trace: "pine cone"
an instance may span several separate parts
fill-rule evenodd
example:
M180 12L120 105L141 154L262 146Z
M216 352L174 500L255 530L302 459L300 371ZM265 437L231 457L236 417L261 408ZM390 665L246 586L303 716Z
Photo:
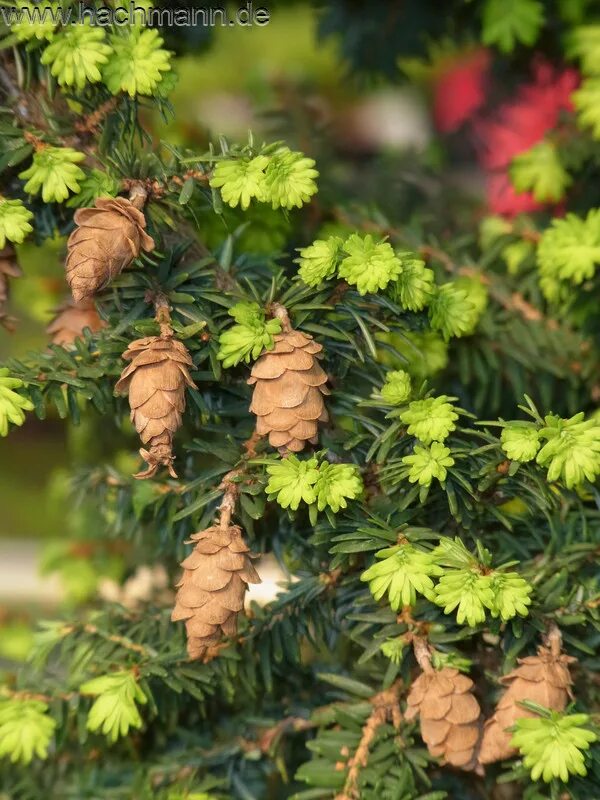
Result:
M260 579L250 561L249 549L243 540L241 529L236 525L222 528L215 526L191 536L190 542L196 542L193 552L181 563L184 571L178 586L175 607L172 614L172 621L186 620L187 648L190 658L207 661L217 655L222 637L235 635L237 628L237 615L243 609L246 590L249 583L260 583Z
M128 393L132 420L143 444L148 445L148 449L141 448L140 453L148 465L148 469L137 474L135 478L148 478L153 476L160 465L166 466L172 478L177 476L173 468L172 439L182 422L182 415L185 409L185 387L197 388L191 378L189 370L193 363L187 348L168 334L140 339L131 343L123 355L124 359L131 362L124 370L115 388L115 392L121 394Z
M7 308L10 292L10 278L17 278L22 276L22 272L16 261L16 254L14 248L9 245L0 250L0 320L7 319Z
M154 241L145 231L146 221L143 213L126 198L105 198L97 198L94 208L87 208L76 210L74 217L77 226L69 238L66 265L66 277L76 302L95 293L115 277L136 258L140 255L141 250L150 251L154 249Z
M45 330L51 337L52 344L67 347L82 336L84 329L89 328L92 334L106 327L106 323L100 318L92 300L88 298L76 303L71 300L66 301L57 311L56 315Z
M307 441L315 444L318 440L318 422L327 422L328 416L322 396L330 393L326 386L327 375L318 362L322 348L312 337L290 328L275 336L275 346L273 350L263 353L254 365L248 384L255 385L250 411L257 416L256 432L261 435L269 434L269 443L283 454L289 451L300 452L305 446Z
M476 756L481 733L482 714L479 704L472 693L473 681L453 668L444 667L440 670L424 671L414 682L407 697L407 708L405 719L410 720L420 717L421 735L426 744L431 755L442 758L442 762L466 770L478 770Z
M513 734L505 730L514 725L517 719L536 716L518 703L526 699L556 711L563 711L572 695L570 689L572 682L568 665L577 660L564 654L554 653L549 647L541 646L538 650L538 655L519 659L519 666L502 678L501 682L508 687L499 699L495 712L485 724L479 759L480 763L487 764L506 759L515 755L517 751L509 745Z

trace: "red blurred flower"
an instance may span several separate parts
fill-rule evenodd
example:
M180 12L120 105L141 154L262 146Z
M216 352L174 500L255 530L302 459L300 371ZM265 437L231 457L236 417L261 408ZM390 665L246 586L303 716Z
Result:
M436 81L434 89L433 108L434 123L441 133L452 133L473 116L484 103L487 73L491 54L485 49L478 49L461 55L446 68Z
M538 62L534 69L534 78L532 82L522 86L518 92L515 100L505 103L494 116L476 124L475 130L478 141L480 163L487 174L487 194L489 210L493 213L509 216L540 209L544 205L535 200L531 193L517 193L512 186L508 172L511 162L515 156L529 149L557 126L561 112L573 110L571 96L579 81L579 74L573 69L557 70L545 62Z

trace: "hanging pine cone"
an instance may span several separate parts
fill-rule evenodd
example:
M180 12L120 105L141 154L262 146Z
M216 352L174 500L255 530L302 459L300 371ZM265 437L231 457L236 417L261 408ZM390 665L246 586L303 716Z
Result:
M430 667L414 681L407 697L407 709L405 717L408 721L420 717L421 735L431 755L442 758L442 762L466 770L478 770L477 761L477 750L480 740L482 719L481 710L478 702L472 693L474 682L454 668L445 667L438 671Z
M172 442L174 434L181 425L186 403L185 396L185 387L197 388L191 378L189 370L193 363L187 348L180 342L174 339L171 333L164 333L160 336L148 337L133 341L123 355L124 360L131 362L124 370L115 388L115 393L128 394L132 420L146 449L142 448L140 453L148 465L148 469L134 476L141 479L152 477L160 465L167 466L171 477L177 477L173 465Z
M0 250L0 321L7 320L8 316L8 311L7 307L10 293L10 279L17 278L22 276L22 272L16 261L16 254L14 248L9 245Z
M172 621L186 621L187 648L190 658L207 661L217 655L222 638L235 635L237 628L237 616L243 609L246 590L249 583L260 583L260 579L250 560L249 549L243 540L241 529L234 525L214 526L191 536L190 541L195 543L194 551L181 563L184 571L178 586L175 607L172 614Z
M58 309L56 315L46 329L51 338L52 344L67 347L73 344L75 340L82 337L84 329L89 328L92 334L106 327L106 323L101 319L92 300L87 298L77 303L69 299Z
M512 733L506 730L514 725L517 719L536 716L520 704L521 700L528 700L555 711L563 711L572 695L571 690L572 681L569 670L569 664L577 660L560 652L560 639L549 637L549 647L539 646L537 656L529 656L519 660L519 666L500 680L507 688L501 696L493 715L485 724L479 759L481 764L487 764L513 757L517 752L510 744Z
M283 455L287 452L300 452L308 442L315 444L318 440L318 423L327 421L328 417L323 398L329 391L326 386L327 375L320 365L318 359L323 348L308 335L292 329L287 315L284 311L280 316L283 323L283 331L274 337L275 345L273 349L262 354L253 367L248 383L254 386L253 396L250 411L257 416L256 432L260 435L268 434L270 444L278 449Z
M154 240L145 232L146 222L144 215L130 200L121 197L96 199L95 208L83 208L75 212L74 219L77 226L69 238L66 265L66 277L76 302L93 294L106 285L144 251L151 251L154 247Z

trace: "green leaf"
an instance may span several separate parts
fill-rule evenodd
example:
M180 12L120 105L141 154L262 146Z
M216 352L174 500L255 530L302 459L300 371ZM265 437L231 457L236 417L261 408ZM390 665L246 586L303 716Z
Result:
M267 466L267 472L269 476L269 480L265 490L270 500L275 499L281 507L297 510L301 502L309 504L315 503L317 499L316 485L319 478L318 462L316 458L301 460L291 453L286 459L281 459Z
M557 202L563 197L567 188L572 182L571 178L561 163L556 146L550 141L545 140L535 145L527 151L516 156L511 165L510 174L515 189L519 192L531 191L535 199L540 202Z
M566 783L571 775L585 776L587 772L584 753L598 738L596 733L585 726L590 720L586 714L563 715L551 710L547 716L517 719L514 728L515 732L510 743L524 756L524 764L531 772L531 778L535 781L541 779L548 784L556 778Z
M275 345L274 336L281 331L281 321L276 318L267 320L264 310L256 303L239 303L230 308L229 313L238 323L222 333L219 338L219 351L217 356L225 368L233 367L242 361L247 363L256 358L265 350L271 350Z
M486 0L483 10L483 40L484 44L497 46L499 50L505 53L511 53L517 44L532 46L537 39L544 21L544 12L542 4L539 0Z
M575 108L578 113L578 121L583 128L591 128L593 137L600 140L600 77L595 77L584 80L579 88L571 96L572 101Z
M0 700L0 757L8 757L12 763L20 762L27 765L36 757L43 759L47 758L49 745L57 723L47 714L48 708L47 704L38 700L18 699Z
M584 219L570 212L563 218L554 219L550 227L545 230L538 245L537 260L541 276L567 281L577 285L593 277L597 266L600 262L600 209L592 209Z
M126 736L130 728L142 728L142 720L136 704L146 704L148 700L144 692L139 685L133 671L122 671L99 677L86 682L80 686L80 692L97 697L91 708L88 716L87 725L88 730L95 732L102 732L110 741L114 742L121 736Z

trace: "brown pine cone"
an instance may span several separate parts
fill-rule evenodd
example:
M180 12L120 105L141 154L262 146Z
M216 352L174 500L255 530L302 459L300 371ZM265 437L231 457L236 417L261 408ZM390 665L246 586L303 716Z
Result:
M14 248L10 245L0 249L0 321L6 320L8 311L7 307L10 293L10 279L14 278L18 278L22 276L22 272L16 260L16 254Z
M195 549L181 564L184 571L178 586L175 607L171 617L173 621L186 620L187 650L191 659L209 660L218 654L220 641L225 637L233 636L237 631L237 616L243 609L246 590L249 583L260 583L260 579L250 560L249 549L243 540L241 529L233 524L222 528L214 526L191 536L190 542L195 542Z
M141 479L152 477L160 465L167 466L171 477L177 477L173 465L172 442L174 434L181 425L186 403L185 396L185 387L197 388L191 378L189 370L193 363L187 348L169 334L148 337L133 341L123 355L123 359L132 362L124 369L114 391L119 394L128 393L132 420L143 444L149 449L141 448L140 453L148 465L148 469L134 476Z
M283 332L276 335L274 349L263 353L254 365L248 383L255 386L250 411L257 416L256 432L260 435L269 435L269 442L283 454L289 451L300 452L308 442L315 444L318 440L318 423L327 421L328 417L323 398L330 393L326 386L327 375L320 365L318 359L323 348L309 336L284 326Z
M77 339L82 337L84 329L88 328L93 334L106 327L106 323L101 319L92 300L87 298L77 303L69 299L58 309L56 315L45 330L51 337L52 344L68 347Z
M519 703L526 699L555 711L563 711L572 695L571 690L572 681L568 665L577 659L540 645L537 656L529 656L519 660L519 666L501 679L502 683L508 687L499 699L495 712L485 723L479 759L480 763L487 764L506 759L515 755L517 751L509 745L513 734L506 729L515 724L517 719L536 716Z
M477 759L477 749L480 741L482 718L480 706L472 692L474 682L454 668L445 667L438 671L431 669L422 673L413 683L407 697L407 709L405 717L408 721L420 717L421 735L431 755L442 758L442 762L466 770L478 770Z
M94 208L85 208L77 210L73 216L77 226L70 236L67 244L66 277L76 302L93 294L106 285L144 251L152 251L155 245L154 240L145 232L146 220L143 213L131 202L124 197L110 198L97 198Z

